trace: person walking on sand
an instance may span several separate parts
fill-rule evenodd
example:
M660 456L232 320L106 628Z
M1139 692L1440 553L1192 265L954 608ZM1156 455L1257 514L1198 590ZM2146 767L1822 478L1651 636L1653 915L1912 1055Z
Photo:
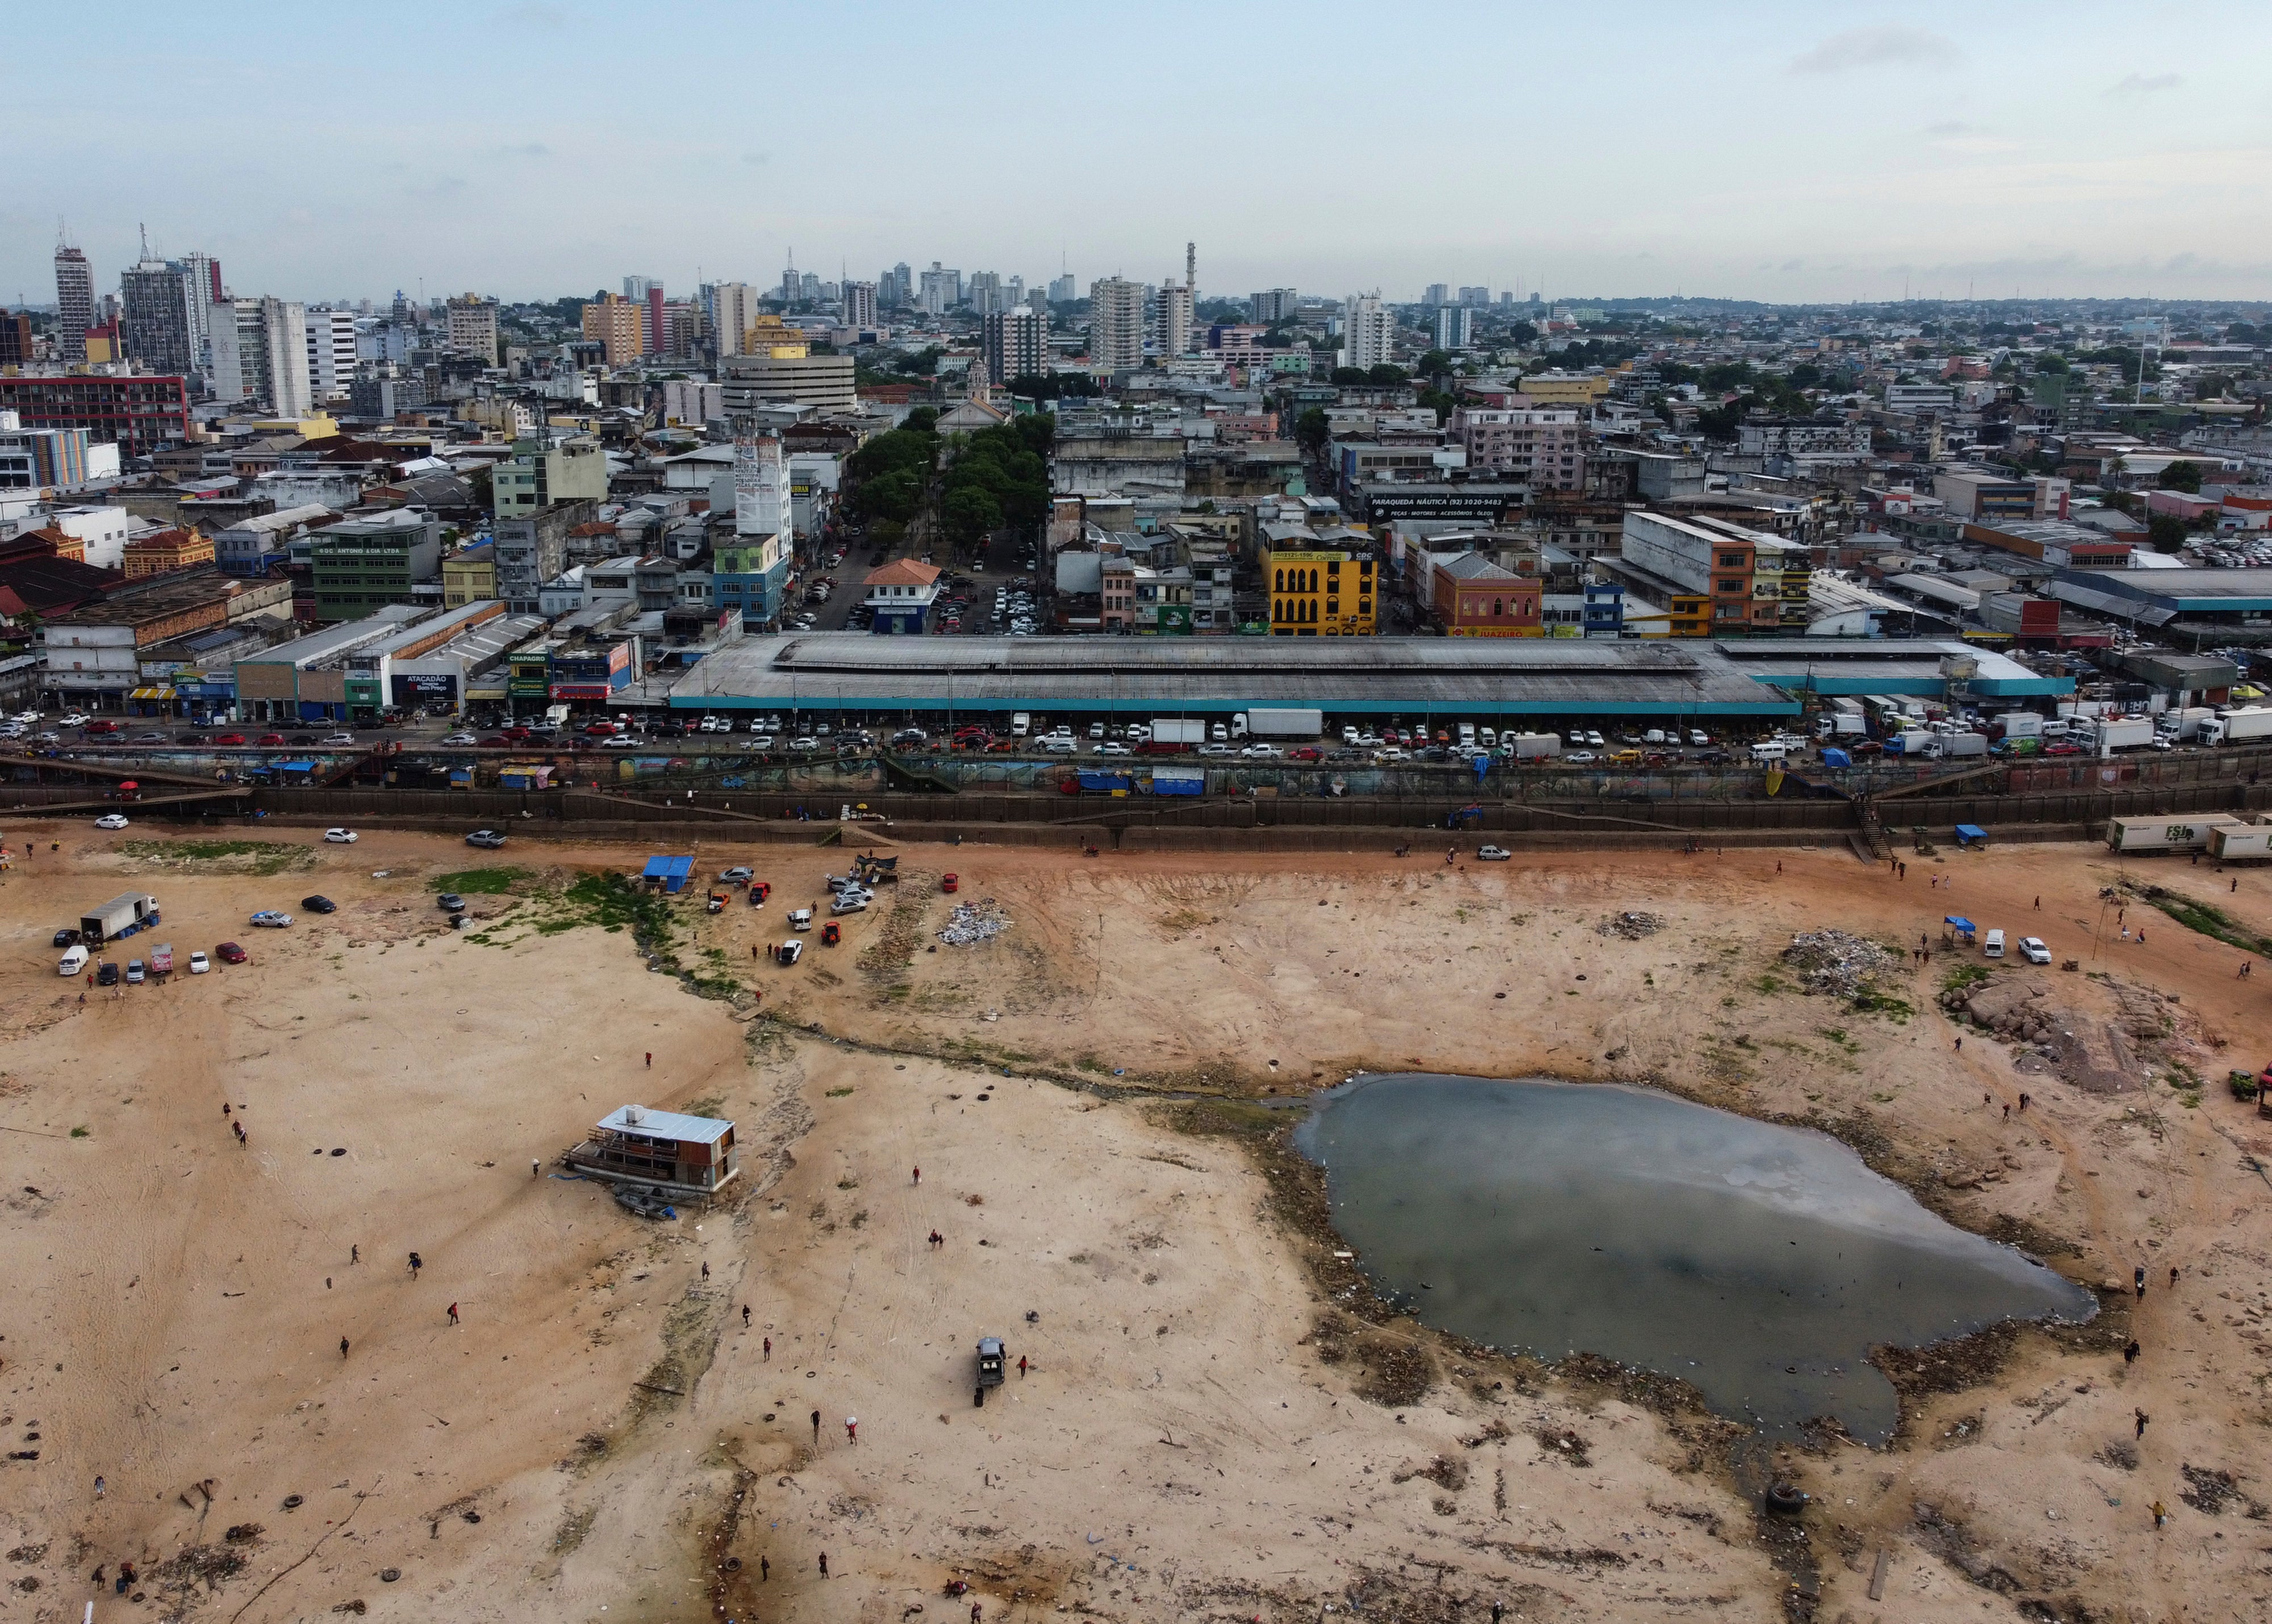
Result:
M769 1363L772 1345L770 1337L765 1337L763 1340L763 1360Z
M913 1167L912 1181L915 1186L920 1186L922 1175L922 1171L919 1165Z
M1958 1035L1954 1039L1954 1045L1955 1051L1961 1052L1963 1039L1962 1035Z
M710 1276L709 1266L706 1259L700 1265L700 1278L706 1280Z
M646 1069L652 1069L652 1052L645 1052L645 1062Z
M343 1359L348 1356L350 1345L349 1339L343 1335L339 1345Z
M2023 1114L2031 1102L2031 1095L2025 1091L2022 1091L2019 1096L2019 1109Z
M770 1566L768 1558L761 1555L760 1561L761 1583L769 1582L769 1571Z
M2037 896L2034 899L2034 911L2041 911L2041 900L2040 896Z
M408 1270L415 1281L422 1267L422 1260L416 1251L408 1253L407 1264Z
M2141 1264L2134 1269L2134 1284L2137 1299L2141 1301L2146 1291L2146 1270Z
M982 1605L979 1601L974 1600L971 1606L971 1624L982 1624Z
M818 1568L821 1576L825 1578L828 1576L828 1560L826 1552L821 1552L818 1557Z
M2141 1345L2137 1340L2134 1339L2126 1344L2124 1352L2126 1366L2134 1364L2141 1353Z
M856 1417L848 1416L845 1422L845 1427L848 1435L848 1443L856 1444L856 1428L858 1424Z
M539 1178L541 1170L541 1161L537 1158L532 1158L532 1179Z
M2135 1424L2135 1438L2141 1439L2150 1419L2141 1407L2134 1410Z
M1027 1356L1021 1355L1018 1366L1022 1380L1028 1373L1028 1361Z
M2180 1270L2178 1266L2172 1265L2170 1270L2170 1288L2174 1290L2179 1282Z
M359 1243L351 1245L351 1265L359 1264Z
M458 1304L453 1301L447 1309L448 1322L452 1325L457 1325L461 1322Z
M2165 1526L2168 1516L2167 1510L2164 1503L2158 1499L2152 1503L2150 1509L2156 1530L2160 1530Z
M745 1330L750 1327L751 1316L749 1306L745 1304L741 1307Z
M811 1419L815 1447L817 1446L821 1419L821 1413L817 1409L811 1412Z

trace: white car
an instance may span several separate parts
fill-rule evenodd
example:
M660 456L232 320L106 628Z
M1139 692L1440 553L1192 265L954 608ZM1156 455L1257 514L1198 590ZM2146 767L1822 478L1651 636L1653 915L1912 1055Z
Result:
M1702 730L1692 728L1688 731L1687 739L1689 745L1693 747L1702 747L1708 746L1711 741L1708 734Z
M478 742L478 738L475 734L460 732L446 735L439 742L445 746L458 747L475 746Z
M73 711L62 716L59 719L59 726L66 727L84 726L92 719L87 714Z
M188 972L192 975L207 974L211 966L206 954L201 950L196 950L190 954L187 963Z
M114 813L102 816L95 820L94 826L97 830L112 831L123 830L129 827L129 820L124 815Z
M819 748L818 740L810 736L800 736L790 741L788 748L794 750L808 751L816 749Z
M1565 762L1581 764L1593 763L1597 759L1595 752L1588 750L1579 750L1566 753L1562 758Z
M323 838L326 843L338 844L355 844L358 838L357 833L352 830L342 828L333 828L325 830Z
M640 748L639 741L628 736L617 735L608 737L601 741L600 748L606 749L629 749Z
M2041 965L2046 965L2052 963L2052 957L2047 947L2038 937L2029 936L2021 938L2018 945L2022 955L2029 963Z
M1605 748L1605 742L1603 735L1597 731L1588 730L1585 736L1585 744L1597 749Z
M1244 759L1267 759L1276 757L1281 754L1276 748L1267 744L1252 744L1243 749L1239 753Z
M1104 756L1124 756L1134 754L1130 746L1116 741L1108 741L1098 746L1098 754Z
M758 749L768 749L773 748L775 742L774 737L771 734L758 733L751 733L749 741L751 748Z
M288 913L264 909L250 915L249 924L257 927L280 928L288 927L292 922L292 916Z
M342 747L354 745L355 741L352 734L345 733L335 733L325 736L320 741L323 746L331 747Z
M1485 845L1477 849L1476 856L1479 860L1489 861L1510 861L1512 854L1509 850L1494 845Z

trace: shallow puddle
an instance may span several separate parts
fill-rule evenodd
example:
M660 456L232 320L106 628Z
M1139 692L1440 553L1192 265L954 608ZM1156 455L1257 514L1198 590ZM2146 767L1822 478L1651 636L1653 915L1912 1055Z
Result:
M1750 1121L1641 1088L1394 1074L1362 1078L1319 1098L1296 1143L1326 1168L1334 1220L1379 1286L1435 1325L1480 1342L1556 1359L1581 1351L1690 1381L1718 1411L1775 1430L1835 1415L1857 1440L1883 1441L1898 1420L1894 1388L1865 1358L1872 1345L1927 1345L2010 1318L2088 1318L2096 1307L2092 1295L2014 1250L1950 1226L1829 1136Z

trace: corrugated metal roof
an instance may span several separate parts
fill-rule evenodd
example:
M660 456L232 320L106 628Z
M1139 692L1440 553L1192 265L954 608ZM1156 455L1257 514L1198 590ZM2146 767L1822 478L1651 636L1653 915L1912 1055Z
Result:
M642 1106L623 1106L596 1124L602 1130L689 1143L714 1144L733 1129L731 1121L651 1109Z

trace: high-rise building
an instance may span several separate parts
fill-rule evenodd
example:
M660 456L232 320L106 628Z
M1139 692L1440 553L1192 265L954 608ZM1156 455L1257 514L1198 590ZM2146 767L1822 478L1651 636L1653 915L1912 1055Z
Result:
M1080 296L1076 279L1069 272L1052 279L1049 285L1048 296L1051 304L1075 302Z
M30 319L26 313L19 312L0 312L0 367L23 368L29 365L33 358L34 339Z
M645 295L645 315L642 339L644 352L653 354L664 350L669 339L664 311L664 286L660 279L648 281Z
M208 328L204 309L213 297L192 269L177 261L145 260L122 272L123 339L127 357L140 362L153 372L196 378L206 369L199 339Z
M348 398L351 394L358 358L358 336L354 312L340 309L313 307L306 310L306 342L311 400L318 404Z
M754 324L759 312L757 291L746 283L729 282L714 285L708 311L718 355L721 357L743 353L744 336Z
M1160 288L1157 296L1157 334L1159 353L1163 356L1180 356L1190 351L1193 321L1192 289L1187 285L1168 283Z
M1255 293L1249 297L1253 321L1267 324L1295 317L1298 315L1298 297L1296 288L1282 287Z
M1114 276L1091 282L1090 352L1092 368L1110 372L1133 369L1142 365L1145 318L1145 289L1141 284Z
M1004 296L1001 277L997 272L973 272L968 280L966 297L975 313L982 317L1010 308Z
M844 324L856 331L875 328L878 324L878 289L874 284L862 281L846 281L842 287L842 304Z
M1390 361L1393 345L1394 322L1377 293L1364 295L1350 294L1344 302L1342 365L1364 369Z
M261 297L228 300L207 304L214 398L225 404L246 403L263 406L279 418L299 419L309 414L311 400L307 313L299 302Z
M812 302L819 301L823 296L823 287L820 277L815 272L804 272L798 276L796 298L803 302Z
M610 367L634 364L641 353L642 305L609 294L603 301L582 306L581 328L584 338L602 344L604 361Z
M92 270L82 250L73 246L58 246L54 257L58 315L56 342L58 358L67 364L83 363L87 360L86 334L95 319Z
M645 301L651 279L642 276L626 276L623 281L623 297L629 302L639 302Z
M930 268L920 273L918 305L927 314L940 315L963 302L961 272L957 269L944 268L936 259Z
M485 364L495 364L497 346L497 307L496 302L470 292L449 300L446 307L447 342L450 348L482 357Z
M1447 305L1438 307L1435 324L1435 348L1446 351L1458 351L1469 347L1472 342L1473 309L1465 305Z
M998 386L1015 377L1036 374L1043 371L1046 330L1044 319L1028 307L1021 306L988 315L983 318L982 346L989 383Z
M1424 295L1423 302L1431 306L1441 306L1450 302L1448 285L1439 283L1429 285Z
M1487 307L1491 302L1491 293L1487 286L1463 286L1458 289L1458 302L1462 306L1473 308Z

